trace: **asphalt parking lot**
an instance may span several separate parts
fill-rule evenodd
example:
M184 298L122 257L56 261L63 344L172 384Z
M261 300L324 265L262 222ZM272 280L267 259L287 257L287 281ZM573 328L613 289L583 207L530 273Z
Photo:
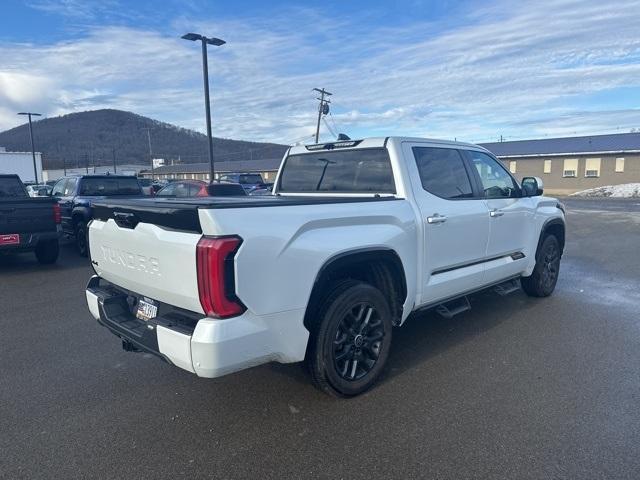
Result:
M381 384L365 395L348 401L329 398L312 388L299 365L266 365L214 380L200 379L147 355L123 352L119 340L95 322L85 308L84 287L92 269L66 245L57 266L41 268L30 255L0 261L0 477L5 478L379 478L638 479L640 463L640 201L565 200L568 207L568 241L557 290L549 299L530 299L520 291L503 298L491 292L472 297L473 309L449 321L429 313L414 318L395 332L392 355Z

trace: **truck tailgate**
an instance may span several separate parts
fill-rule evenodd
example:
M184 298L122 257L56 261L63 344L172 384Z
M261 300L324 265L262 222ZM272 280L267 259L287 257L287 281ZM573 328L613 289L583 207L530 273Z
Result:
M198 294L196 262L196 246L202 235L198 232L178 231L168 227L141 222L133 226L119 226L113 218L105 219L92 220L89 231L89 241L91 262L98 275L111 282L130 291L191 311L203 313Z
M40 232L54 232L56 228L53 211L53 200L49 198L31 198L30 197L12 200L0 200L0 234L13 234L17 233L24 234Z

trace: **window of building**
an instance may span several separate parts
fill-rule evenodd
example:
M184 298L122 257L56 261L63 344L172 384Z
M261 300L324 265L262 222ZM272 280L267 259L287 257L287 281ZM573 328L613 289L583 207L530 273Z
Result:
M585 165L585 177L600 177L600 172L601 158L587 158Z
M577 177L578 163L578 159L564 159L563 177Z
M618 173L623 173L624 171L624 167L625 159L623 158L616 158L615 167L615 172Z
M515 161L510 161L509 164L509 169L512 174L518 173L517 172L517 162Z
M543 173L548 174L552 173L551 172L551 160L544 160Z

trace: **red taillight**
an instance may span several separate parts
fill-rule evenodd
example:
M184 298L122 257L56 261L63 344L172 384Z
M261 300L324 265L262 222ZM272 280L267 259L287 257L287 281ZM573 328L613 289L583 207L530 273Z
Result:
M60 207L58 203L54 203L53 206L53 214L54 220L56 224L60 224L61 222L61 211Z
M207 188L207 186L203 184L196 195L198 197L202 197L209 196Z
M207 316L219 318L225 318L237 315L244 311L244 307L235 296L233 290L233 266L232 262L233 256L242 241L237 237L202 237L196 247L197 275L199 297L202 307Z

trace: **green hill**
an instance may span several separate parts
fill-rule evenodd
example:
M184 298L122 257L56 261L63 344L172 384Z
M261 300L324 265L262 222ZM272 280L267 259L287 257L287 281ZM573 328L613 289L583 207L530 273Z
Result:
M118 164L141 164L149 162L149 146L147 128L150 134L153 157L185 163L208 162L206 135L129 112L109 109L68 114L38 121L33 124L36 150L42 152L44 168L62 168L64 160L67 166L102 165L112 164L114 149ZM214 156L217 161L226 161L281 157L288 148L283 145L214 138ZM0 133L0 145L11 151L30 151L28 123Z

